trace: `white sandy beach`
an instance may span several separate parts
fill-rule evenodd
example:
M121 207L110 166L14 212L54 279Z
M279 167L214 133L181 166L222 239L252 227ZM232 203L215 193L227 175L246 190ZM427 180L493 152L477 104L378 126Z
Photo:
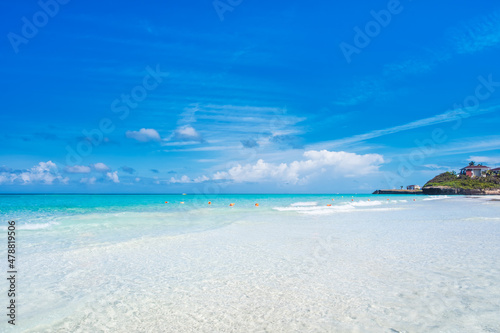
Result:
M27 332L346 332L496 332L500 331L500 227L500 203L489 197L474 198L452 197L436 200L402 201L390 204L375 199L349 209L333 209L307 203L231 213L232 223L208 230L177 235L150 236L124 240L92 240L96 234L85 232L75 236L71 244L35 251L23 257L20 281L19 328ZM211 213L214 219L229 215L222 212ZM55 228L67 223L63 218ZM199 212L194 212L189 218L195 218ZM33 241L35 230L30 230Z

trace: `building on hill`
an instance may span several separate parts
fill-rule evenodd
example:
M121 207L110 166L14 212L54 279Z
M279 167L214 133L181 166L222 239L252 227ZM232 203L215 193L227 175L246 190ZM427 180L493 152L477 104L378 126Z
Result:
M407 185L407 190L419 190L422 188L418 185L409 185L408 187Z
M469 176L470 177L479 177L483 176L485 172L491 169L491 168L486 166L480 165L470 165L460 169L460 174Z

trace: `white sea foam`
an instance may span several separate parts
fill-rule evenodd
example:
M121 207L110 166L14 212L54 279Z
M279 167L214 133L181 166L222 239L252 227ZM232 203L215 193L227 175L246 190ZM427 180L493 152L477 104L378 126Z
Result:
M357 207L358 207L377 206L382 204L382 202L380 201L358 201L349 203L351 205Z
M428 201L435 200L439 200L446 199L449 197L446 195L442 196L431 196L427 198L425 198L422 200Z
M317 206L317 202L295 202L297 203L292 203L290 206L294 207L299 206Z
M50 222L46 223L42 223L28 224L21 225L17 228L20 230L36 230L49 228L56 225L60 225L59 224L58 222Z
M32 223L20 224L16 225L16 230L37 230L50 228L50 227L55 225L59 225L59 223L55 222L50 222L46 223ZM3 230L7 230L7 227L2 227Z
M318 206L297 206L293 207L287 206L289 207L273 207L274 210L281 211L303 211L316 210L320 210L328 207Z
M298 212L302 214L313 215L325 215L343 213L368 212L373 212L392 211L403 210L406 208L400 208L396 207L388 208L390 207L378 208L370 207L356 208L351 205L340 205L342 206L328 207L321 207L321 209L315 210L303 210Z
M330 214L338 212L350 212L358 210L362 208L374 209L370 207L380 206L384 204L393 203L397 203L397 200L392 202L386 201L388 202L383 201L375 200L373 201L362 201L344 202L333 204L330 206L323 205L318 207L317 202L309 203L300 202L300 203L291 204L290 206L280 207L273 207L274 210L281 211L293 211L304 214ZM401 202L407 202L406 200Z
M471 217L463 219L465 221L500 221L500 217L485 217L479 216L477 217Z

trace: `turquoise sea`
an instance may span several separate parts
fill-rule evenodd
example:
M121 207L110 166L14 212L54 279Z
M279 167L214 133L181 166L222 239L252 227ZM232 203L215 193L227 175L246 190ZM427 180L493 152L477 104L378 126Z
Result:
M0 245L1 258L7 257L7 221L16 220L17 308L17 324L13 328L4 317L0 331L27 332L500 332L500 201L495 197L481 197L405 195L188 195L0 195L0 212L4 245ZM7 282L2 277L1 290L8 290ZM3 269L5 276L8 262L4 259Z

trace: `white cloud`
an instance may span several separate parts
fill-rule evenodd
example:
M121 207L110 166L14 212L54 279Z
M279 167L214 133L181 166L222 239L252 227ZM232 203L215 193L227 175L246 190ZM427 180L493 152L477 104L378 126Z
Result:
M88 166L84 166L76 165L74 166L67 166L65 170L69 173L89 173L91 172L91 168Z
M174 178L176 177L171 177L170 182L171 183L190 183L191 181L191 180L187 175L183 175L180 179Z
M0 173L0 184L9 182L10 178L6 173L2 173L1 175Z
M88 178L82 178L80 181L80 183L85 184L91 184L89 185L95 184L96 180L96 177L92 177Z
M118 183L120 182L119 179L117 172L118 171L113 171L115 172L107 172L106 175L107 179L108 179L114 182L114 183Z
M117 172L118 171L113 171L115 172L107 172L106 175L107 179L108 179L114 182L114 183L118 183L120 182L119 179Z
M203 175L199 177L198 177L193 180L193 182L198 183L206 181L210 180L209 179L207 176Z
M56 182L67 184L69 180L69 178L61 176L58 169L57 165L51 161L45 162L39 162L39 164L27 170L18 173L14 172L4 172L0 173L0 183L9 183L20 182L23 184L39 183L43 184L50 185Z
M175 140L184 141L194 141L198 142L201 141L201 136L192 126L188 125L177 128L175 131L173 137Z
M129 138L134 139L140 142L158 141L162 140L158 132L154 129L149 129L143 128L138 131L127 131L126 133L126 137Z
M329 151L325 150L317 151L307 151L302 155L309 159L287 163L283 163L277 164L264 162L261 158L255 164L237 165L226 171L215 173L212 178L215 180L220 180L224 179L236 182L241 182L282 181L295 184L307 182L310 177L322 173L326 173L333 178L360 176L376 172L384 161L383 156L378 154L373 154L359 155L354 153Z
M92 165L92 166L96 171L101 172L106 172L110 170L110 168L106 165L103 163L99 162Z
M184 175L180 178L171 177L169 182L172 183L199 183L210 180L211 179L204 175L203 175L193 179L190 178L186 175Z

